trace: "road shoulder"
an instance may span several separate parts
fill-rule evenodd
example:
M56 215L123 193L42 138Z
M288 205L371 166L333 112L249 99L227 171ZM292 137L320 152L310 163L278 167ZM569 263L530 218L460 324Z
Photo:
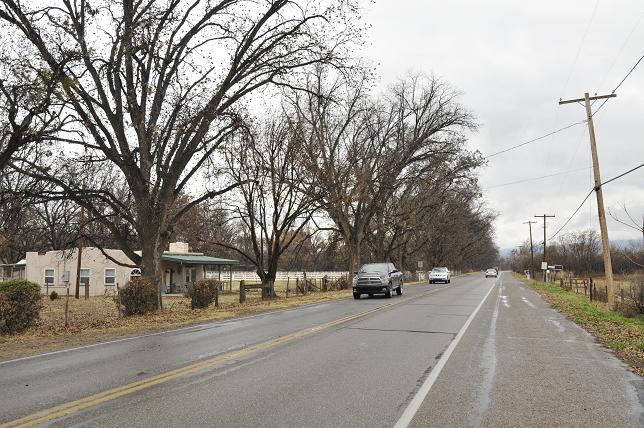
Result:
M409 426L641 426L644 421L644 382L611 353L600 347L588 333L561 315L535 293L505 273L459 344Z

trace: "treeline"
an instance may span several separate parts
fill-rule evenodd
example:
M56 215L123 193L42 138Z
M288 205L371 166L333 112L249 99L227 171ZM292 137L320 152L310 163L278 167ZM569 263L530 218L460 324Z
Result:
M467 136L478 128L474 116L458 101L458 92L443 80L419 74L392 83L383 94L374 94L372 72L352 52L362 43L363 25L354 1L193 2L102 2L77 8L68 2L50 3L0 1L0 14L11 48L3 51L0 94L0 156L2 204L0 216L0 258L11 263L28 250L67 248L83 238L86 245L120 248L146 276L161 284L160 256L172 240L187 240L193 249L241 259L268 282L278 269L341 268L354 272L362 262L390 259L406 270L416 270L417 262L463 268L487 266L498 256L493 241L493 214L482 202L476 176L485 159L467 148ZM82 207L86 216L82 228L77 218Z
M564 266L565 271L581 276L588 276L598 274L603 275L604 268L601 239L600 235L594 230L584 230L586 231L571 232L561 235L555 243L549 244L547 251L547 258L550 265L558 264ZM641 271L644 267L644 242L637 240L626 246L611 246L611 260L614 274L629 274ZM503 261L513 271L520 272L530 269L530 249L529 242L525 242L521 248L513 251L511 255ZM535 271L540 271L542 256L542 249L535 248L534 258L535 262L534 267Z

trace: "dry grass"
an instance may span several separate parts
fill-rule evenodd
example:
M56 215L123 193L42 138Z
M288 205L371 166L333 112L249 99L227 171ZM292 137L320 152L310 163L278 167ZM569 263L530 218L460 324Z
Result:
M240 306L238 294L224 294L220 296L218 307L191 310L189 298L174 296L164 296L164 310L145 315L119 318L117 308L111 297L93 297L87 300L69 298L69 327L64 326L64 298L53 301L46 298L39 322L36 326L20 334L0 336L0 360L74 346L84 345L126 336L169 329L182 326L227 319L269 311L349 297L352 292L346 290L321 293L310 293L305 296L292 296L266 301L262 301L259 293L248 292L246 303Z

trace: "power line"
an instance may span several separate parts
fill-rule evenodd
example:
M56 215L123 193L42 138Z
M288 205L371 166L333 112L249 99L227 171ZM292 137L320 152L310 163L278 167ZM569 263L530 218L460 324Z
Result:
M601 183L600 186L600 187L611 182L624 176L640 168L644 167L644 163L643 163L619 175Z
M633 66L625 76L616 87L613 91L613 93L617 91L619 88L624 82L632 73L635 69L640 63L644 58L644 53Z
M581 120L583 121L576 122L563 127L533 139L529 140L517 145L509 147L500 151L491 154L485 157L486 160L497 155L511 151L535 142L546 138L553 135L571 128L578 125L586 123L586 120Z
M582 171L592 168L590 167L586 167L584 168L569 170L542 176L533 178L520 180L497 185L486 187L486 189L489 189L501 187L517 184L548 178L568 174L574 172Z
M590 17L586 26L584 33L582 37L574 59L569 71L564 87L563 92L565 92L567 88L571 78L574 70L578 61L583 47L595 17L598 8L599 0L596 0L595 4Z
M615 88L613 89L611 93L614 94L621 86L632 73L644 58L644 54L642 54L642 55L637 61L631 68L628 72ZM606 98L593 114L593 116L599 112L604 105L608 102L609 98Z
M588 199L595 189L593 187L589 192L573 213L566 221L548 240L549 241L555 238L567 225L574 217L579 211ZM644 163L643 163L627 171L612 178L601 183L599 187L609 183L637 170L638 169L644 167Z
M552 240L563 230L572 219L579 211L590 196L593 193L594 189L591 189L590 191L579 205L575 211L573 213L559 229L549 238L548 237L548 241Z

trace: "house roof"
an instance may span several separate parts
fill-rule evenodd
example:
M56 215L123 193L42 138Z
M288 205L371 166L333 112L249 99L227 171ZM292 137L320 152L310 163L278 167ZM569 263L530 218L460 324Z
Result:
M190 264L213 265L235 265L240 263L239 260L219 258L204 255L196 254L163 254L161 258L163 261L167 261L181 263Z

